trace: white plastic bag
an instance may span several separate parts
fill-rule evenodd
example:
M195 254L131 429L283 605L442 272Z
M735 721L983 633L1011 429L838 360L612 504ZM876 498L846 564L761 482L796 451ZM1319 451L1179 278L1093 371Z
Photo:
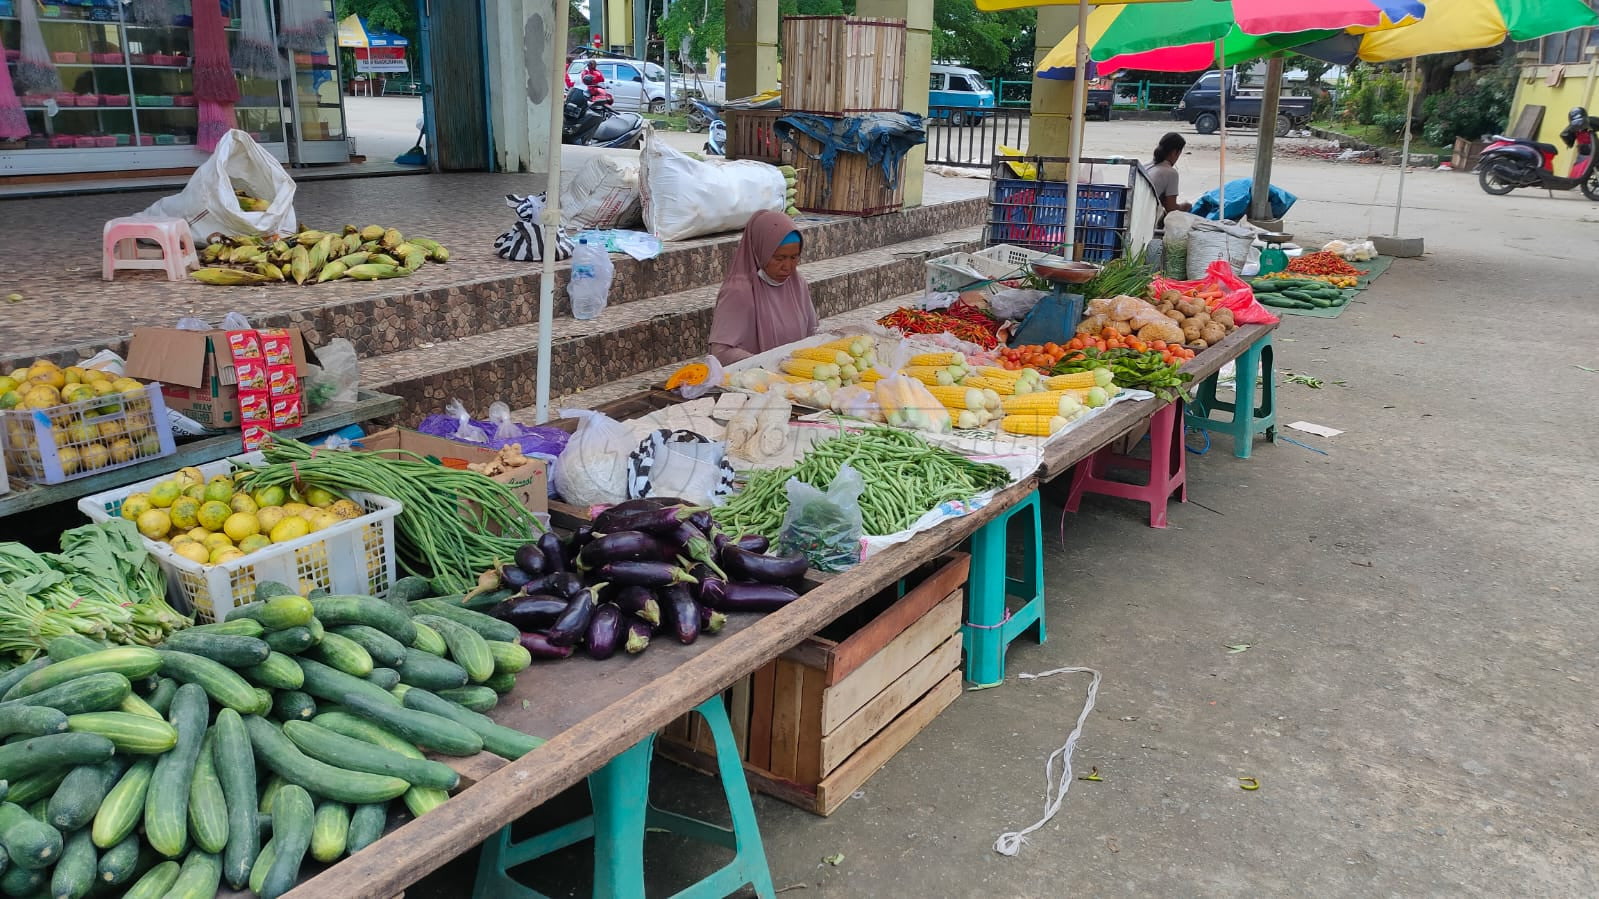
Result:
M255 143L246 132L234 129L223 135L209 158L196 169L182 192L158 201L135 217L187 219L197 244L210 234L219 232L228 236L286 234L298 231L294 202L296 184L274 157ZM241 210L236 190L269 202L269 207L260 213Z
M493 436L498 441L514 440L521 436L521 429L511 420L511 410L507 403L496 401L490 405L488 412L488 421L497 424Z
M679 240L742 229L755 213L763 210L784 211L786 182L776 167L753 161L695 160L674 149L651 133L647 133L640 180L643 214L647 229L663 240Z
M561 410L562 417L577 418L580 423L559 457L554 476L556 489L566 502L581 507L617 504L627 499L627 467L629 455L636 447L636 443L627 427L602 413L589 410Z
M990 309L995 315L1004 320L1019 321L1025 318L1048 292L1023 288L1003 288L996 291L989 299Z
M639 186L640 165L635 161L611 156L598 156L591 159L561 190L562 225L573 230L627 228L641 221L642 215Z
M825 491L792 477L785 486L788 504L779 538L779 551L785 554L798 551L805 554L812 568L826 572L841 571L859 562L861 555L861 539L864 529L859 500L864 490L864 480L857 470L845 463Z
M488 436L486 432L471 423L470 416L463 403L457 399L452 399L447 405L445 411L446 415L455 418L459 423L457 430L451 435L452 439L475 444L487 444Z
M711 390L722 386L726 376L719 360L713 355L709 355L704 359L709 373L703 382L696 384L685 383L681 387L677 388L680 395L689 400L697 399L706 394Z
M629 495L635 498L648 495L677 497L695 505L717 505L721 503L723 474L722 463L727 453L727 444L720 442L694 442L672 439L674 432L659 429L651 434L640 448L652 457L647 486L634 482L629 484Z

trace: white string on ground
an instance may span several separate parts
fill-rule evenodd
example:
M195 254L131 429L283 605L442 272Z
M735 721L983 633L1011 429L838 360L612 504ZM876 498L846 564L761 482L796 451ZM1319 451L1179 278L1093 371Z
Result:
M1018 676L1022 679L1037 679L1059 674L1084 673L1092 675L1084 706L1072 731L1063 746L1050 755L1046 764L1046 790L1044 816L1039 820L1022 831L1002 833L994 845L995 851L1006 856L1017 855L1027 835L1041 828L1055 816L1063 803L1073 778L1071 758L1089 715L1094 707L1102 675L1098 670L1084 667L1064 667L1037 674L1023 673ZM1058 760L1062 769L1057 781L1055 768Z

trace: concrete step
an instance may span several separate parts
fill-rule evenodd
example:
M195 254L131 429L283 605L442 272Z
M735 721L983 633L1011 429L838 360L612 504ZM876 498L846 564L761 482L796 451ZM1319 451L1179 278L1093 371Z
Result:
M680 360L704 356L719 283L609 307L596 319L584 321L558 316L552 333L551 394L557 396L612 383ZM413 424L428 414L441 411L451 398L460 398L477 408L499 399L516 409L533 405L536 391L537 324L520 324L380 355L363 361L362 383L406 398L402 421ZM823 319L846 314L891 297L922 292L927 258L977 247L981 238L981 227L969 227L923 238L802 264L815 304Z

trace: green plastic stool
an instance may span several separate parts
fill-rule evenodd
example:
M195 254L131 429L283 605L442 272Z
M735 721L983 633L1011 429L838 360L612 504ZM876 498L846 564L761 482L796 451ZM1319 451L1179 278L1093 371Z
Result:
M1250 457L1255 433L1264 433L1268 441L1276 441L1274 353L1269 332L1250 346L1236 361L1235 402L1217 399L1219 373L1210 377L1199 386L1195 401L1188 405L1185 420L1190 427L1230 435L1234 440L1234 455L1242 460ZM1229 413L1225 420L1210 417L1217 412ZM1256 405L1256 385L1260 387L1259 404ZM1241 414L1238 403L1246 404Z
M645 738L587 778L595 814L520 842L513 842L509 824L483 844L473 893L474 899L543 898L508 875L510 869L588 839L595 840L594 895L598 899L640 899L645 896L643 847L646 829L658 829L734 849L735 859L719 870L674 895L696 899L728 896L749 884L762 899L776 899L746 780L722 698L718 694L695 708L714 734L719 773L732 816L731 829L654 808L648 803L649 777L655 735Z
M966 591L966 620L962 628L966 679L982 687L1004 681L1004 657L1010 643L1036 625L1038 643L1046 641L1040 495L1035 489L1028 497L988 523L970 539L971 572ZM1030 515L1031 536L1023 550L1021 578L1009 577L1007 554L1009 521L1017 515ZM1013 612L1008 607L1007 597L1019 598L1023 604Z

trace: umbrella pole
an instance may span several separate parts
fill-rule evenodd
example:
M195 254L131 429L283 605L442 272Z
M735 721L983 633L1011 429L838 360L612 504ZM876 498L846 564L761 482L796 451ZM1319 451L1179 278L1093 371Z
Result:
M1225 187L1227 117L1227 94L1228 86L1226 77L1229 72L1225 64L1225 54L1223 41L1219 38L1216 42L1216 55L1220 73L1219 86L1219 132L1220 139L1218 209L1218 220L1225 220L1224 210L1226 206Z
M1403 193L1412 132L1412 115L1415 96L1416 66L1416 58L1411 56L1408 66L1406 115L1401 158L1393 228L1391 234L1396 239L1399 235L1400 222L1403 200Z
M1078 189L1078 159L1082 156L1083 126L1086 104L1086 84L1089 62L1086 32L1090 5L1089 0L1078 0L1077 41L1071 115L1071 141L1068 165L1068 185L1066 219L1066 234L1064 240L1064 256L1068 259L1075 259L1075 242L1077 231Z
M537 357L536 366L536 423L542 424L549 420L553 315L553 295L555 275L554 242L548 238L559 233L561 222L560 207L565 60L565 47L569 25L569 3L558 1L555 5L555 23L550 37L551 51L547 59L551 60L547 74L550 78L548 94L549 110L549 144L545 207L540 220L545 230L547 251L541 265L539 288Z

